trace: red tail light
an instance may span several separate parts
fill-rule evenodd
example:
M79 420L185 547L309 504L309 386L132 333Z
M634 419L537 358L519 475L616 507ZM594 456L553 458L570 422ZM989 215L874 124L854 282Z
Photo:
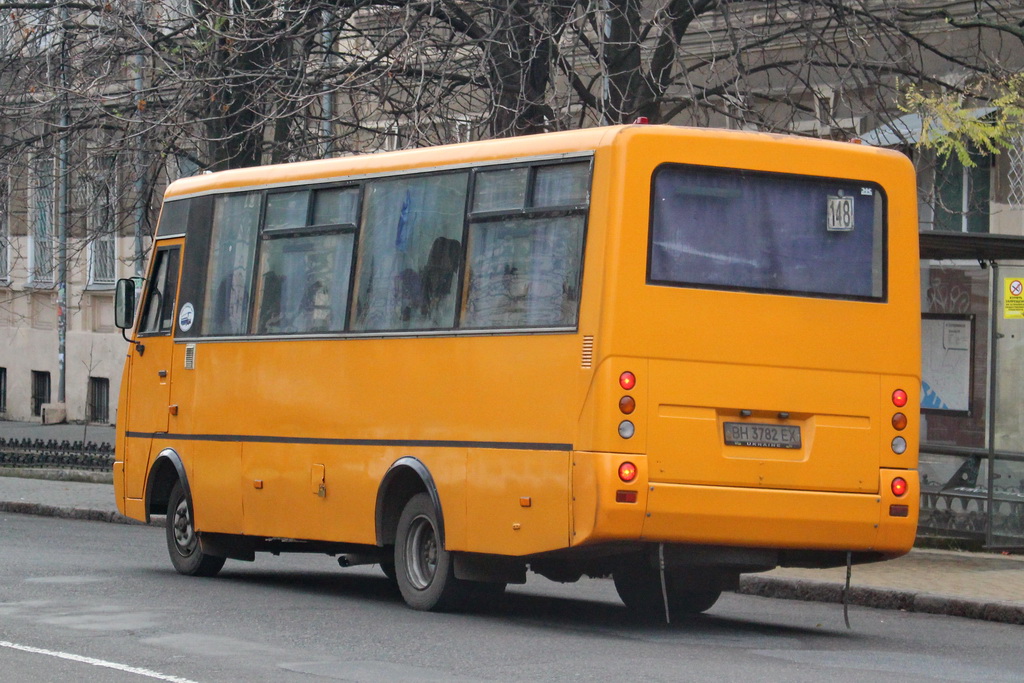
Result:
M619 378L619 382L621 387L625 390L631 390L635 386L636 382L635 376L632 372L626 371L621 374Z
M618 469L618 476L622 482L629 483L635 480L638 472L636 466L632 463L627 461L621 464Z
M907 405L908 400L908 396L906 392L902 389L898 389L893 392L892 396L892 400L893 404L897 407L903 407Z
M891 483L891 491L895 496L900 497L906 494L908 490L908 484L906 480L901 477L895 477Z

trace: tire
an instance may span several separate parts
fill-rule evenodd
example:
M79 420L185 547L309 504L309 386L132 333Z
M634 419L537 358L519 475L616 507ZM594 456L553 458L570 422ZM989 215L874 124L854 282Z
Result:
M441 529L433 503L425 492L412 497L406 505L399 519L395 547L395 568L398 587L406 603L414 609L425 611L441 611L466 607L476 595L475 587L487 584L473 584L457 579L454 574L454 564L452 554L443 548L440 538Z
M198 537L194 529L190 503L179 480L175 483L169 498L166 525L166 539L171 562L177 572L184 575L211 577L217 574L224 565L226 558L208 555L202 552Z
M628 609L640 617L651 619L663 618L665 610L665 599L662 592L661 578L659 570L650 566L644 559L638 559L633 563L622 566L613 573L614 584L617 592ZM721 595L721 590L710 589L696 590L688 590L680 579L667 572L665 585L670 616L685 616L703 613L712 607Z

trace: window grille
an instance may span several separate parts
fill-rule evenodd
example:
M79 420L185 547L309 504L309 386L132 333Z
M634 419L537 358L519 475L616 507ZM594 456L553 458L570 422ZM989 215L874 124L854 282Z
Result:
M116 278L116 232L118 192L118 170L116 156L94 156L90 165L88 225L89 247L89 285L112 285Z
M1024 134L1015 138L1013 145L1009 148L1008 153L1010 165L1008 177L1009 181L1009 203L1014 206L1020 207L1024 207Z
M0 170L0 285L9 282L10 274L10 233L8 180L6 175Z
M54 227L53 158L43 155L38 155L31 161L32 174L30 190L30 226L31 232L30 273L32 285L53 285L55 272L54 255Z

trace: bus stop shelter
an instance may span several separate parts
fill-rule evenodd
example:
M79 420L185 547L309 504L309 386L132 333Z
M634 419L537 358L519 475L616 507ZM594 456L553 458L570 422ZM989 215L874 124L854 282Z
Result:
M919 537L957 539L991 549L1024 549L1024 325L1024 237L970 233L922 232L920 238L922 290L922 435L920 466L922 488Z

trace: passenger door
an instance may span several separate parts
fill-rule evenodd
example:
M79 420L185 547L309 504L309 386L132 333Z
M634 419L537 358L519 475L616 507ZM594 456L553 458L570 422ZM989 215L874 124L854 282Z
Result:
M121 408L126 411L125 490L126 498L140 499L143 494L154 435L167 433L169 421L169 399L171 382L172 348L182 239L162 242L157 248L145 292L136 334L136 344L129 350L128 405Z

